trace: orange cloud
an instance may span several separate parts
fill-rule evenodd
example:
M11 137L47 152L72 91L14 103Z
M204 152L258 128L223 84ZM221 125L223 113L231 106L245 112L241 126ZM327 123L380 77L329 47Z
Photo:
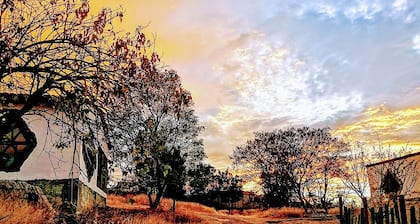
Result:
M393 110L385 105L374 107L372 107L365 110L359 120L360 121L338 127L334 132L336 135L340 135L349 140L359 140L371 145L376 145L380 143L388 145L394 148L399 148L408 146L411 148L418 148L420 145L420 106L411 107Z

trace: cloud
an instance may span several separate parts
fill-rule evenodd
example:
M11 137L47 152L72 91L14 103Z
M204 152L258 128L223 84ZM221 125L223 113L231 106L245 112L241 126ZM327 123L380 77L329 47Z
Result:
M324 82L324 77L329 75L327 70L317 63L301 57L289 47L275 42L271 42L261 33L255 32L239 39L235 47L226 57L226 62L218 71L219 76L233 104L241 107L231 107L231 113L235 114L239 111L235 108L240 108L242 114L247 114L251 117L277 118L286 117L293 117L293 123L300 124L313 124L334 117L337 113L361 107L361 94L355 91L344 94L330 92L330 83Z
M393 8L397 11L403 11L407 10L408 6L408 4L407 0L395 0L392 5Z
M301 17L309 15L317 15L331 19L341 18L345 18L353 22L360 20L369 21L373 21L379 18L389 18L403 21L407 23L411 23L415 21L417 16L415 12L419 10L418 3L414 0L410 0L381 1L375 0L371 1L363 0L341 1L337 0L303 0L298 2L290 0L291 1L282 1L280 3L282 11L293 12L296 16Z
M373 0L266 0L262 1L244 0L216 0L212 1L182 0L163 2L147 0L140 4L134 0L125 0L124 4L126 9L125 28L133 29L135 24L145 25L151 22L145 32L157 33L157 50L162 55L163 61L179 72L183 79L184 86L192 92L198 114L206 127L204 144L211 162L219 167L229 163L228 156L234 148L252 137L254 131L288 127L294 125L327 125L336 126L360 121L358 115L367 106L374 107L384 102L393 107L392 111L420 104L417 89L420 85L418 56L412 52L420 53L420 35L416 29L419 23L420 5L417 0L393 0L389 1ZM110 0L102 1L94 0L99 7L111 4L123 4Z
M335 134L345 137L347 139L352 140L350 139L361 141L371 145L376 145L380 142L385 145L390 145L395 148L399 148L407 146L419 148L420 144L418 137L420 134L420 107L418 106L396 109L392 109L384 103L383 105L367 108L362 114L358 121L343 125L335 130Z
M334 84L326 82L329 73L320 63L308 59L300 55L291 47L278 40L274 42L261 32L252 32L242 35L236 40L229 43L223 56L224 62L215 68L219 83L222 87L224 97L218 108L217 113L207 117L206 125L207 129L204 142L209 154L209 160L213 158L212 154L219 155L221 153L230 154L235 147L245 143L247 139L253 138L253 131L264 131L291 126L312 125L327 121L331 123L339 117L351 111L360 111L363 105L362 94L356 91L347 92L342 94L334 91Z
M419 53L420 55L420 34L416 34L413 38L412 41L413 45L413 49Z

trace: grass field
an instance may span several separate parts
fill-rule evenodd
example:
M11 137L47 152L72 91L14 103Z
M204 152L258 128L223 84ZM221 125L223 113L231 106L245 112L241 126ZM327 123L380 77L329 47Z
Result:
M303 209L297 208L272 208L265 210L257 209L253 209L241 211L237 210L227 211L217 211L213 208L202 205L198 203L177 201L175 212L172 211L172 200L164 198L157 209L153 210L149 210L147 195L129 195L125 196L109 195L107 199L107 208L97 208L75 218L80 223L86 224L101 223L140 224L200 223L208 224L219 223L227 224L228 223L267 223L271 222L280 223L303 224L313 224L320 223L335 224L339 222L335 220L327 221L316 221L303 218ZM54 223L56 214L49 209L37 204L30 203L26 201L12 196L0 194L0 224L18 224Z
M287 207L281 208L272 208L265 210L257 209L253 209L241 211L237 210L227 211L217 211L213 208L208 207L197 203L177 201L175 212L171 212L172 200L168 199L163 199L157 210L153 211L148 210L148 201L146 195L131 195L125 196L109 195L107 199L107 205L116 209L124 209L132 212L129 214L121 214L112 216L114 222L139 223L172 223L176 222L199 223L261 223L274 222L278 223L307 224L323 223L332 224L339 223L335 220L329 221L316 221L303 218L304 212L302 208L291 208ZM134 211L142 212L140 214L132 213ZM106 222L111 220L102 220Z

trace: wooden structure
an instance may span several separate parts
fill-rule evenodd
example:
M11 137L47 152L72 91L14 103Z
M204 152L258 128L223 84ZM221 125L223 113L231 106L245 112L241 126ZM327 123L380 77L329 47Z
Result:
M394 193L399 194L403 194L407 200L416 199L420 199L420 152L416 152L408 155L367 165L367 169L369 180L370 190L372 197L380 196L380 194Z

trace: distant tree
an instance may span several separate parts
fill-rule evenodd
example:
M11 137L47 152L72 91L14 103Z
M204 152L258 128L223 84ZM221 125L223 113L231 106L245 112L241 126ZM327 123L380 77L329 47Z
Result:
M157 55L147 51L151 43L139 29L133 34L122 36L115 32L112 24L123 17L121 12L103 8L96 16L92 14L87 0L54 0L50 1L32 0L5 0L0 2L0 93L5 94L20 96L19 105L12 110L2 107L0 114L0 139L10 131L14 123L24 115L32 112L34 107L46 104L49 108L42 115L51 122L56 122L63 126L57 147L65 147L72 142L86 139L90 141L101 137L101 120L99 114L106 113L109 105L116 95L123 95L126 84L123 77L131 73L130 71L137 68L150 69L146 66L152 66ZM10 101L6 100L2 105L9 105Z
M228 209L231 209L230 205L235 202L241 199L243 195L242 188L242 180L240 177L229 172L229 168L224 171L217 170L213 175L209 184L208 189L208 196L212 202L217 207L225 207L221 204L227 203L229 204Z
M367 172L367 165L371 162L371 158L365 145L360 142L354 142L348 144L350 148L349 152L346 156L346 162L339 167L339 175L341 180L344 184L346 188L356 193L362 202L363 208L361 211L366 223L368 218L368 210L367 195L369 191L369 180Z
M259 172L261 183L264 193L264 202L266 207L279 207L290 204L294 182L293 178L290 174L292 173L292 167L289 158L291 158L293 153L292 147L287 140L293 137L286 131L278 130L270 132L255 132L255 140L249 140L246 144L236 148L233 153L234 166L251 171L255 170Z
M323 193L320 197L326 203L326 193L329 185L327 180L333 175L335 164L330 160L337 155L333 154L342 142L330 135L329 128L313 129L306 127L302 128L289 128L285 130L277 130L270 132L255 132L255 140L249 141L244 145L238 147L234 150L233 157L235 165L259 171L262 184L264 190L266 207L281 206L288 205L291 201L294 195L306 210L308 205L308 199L313 193L311 187L321 180Z
M198 166L192 167L194 168L189 169L187 177L187 195L190 196L194 196L203 195L207 193L210 183L212 180L212 178L216 171L214 167L209 164L205 163L200 163L196 165Z
M311 151L315 151L317 154L312 162L313 163L312 170L312 175L316 175L311 184L307 187L309 192L314 192L315 199L317 199L327 215L329 206L335 198L331 188L332 179L336 178L338 179L340 175L340 169L347 159L347 155L349 151L347 143L330 135L329 129L322 129L315 138L315 148L308 149Z

